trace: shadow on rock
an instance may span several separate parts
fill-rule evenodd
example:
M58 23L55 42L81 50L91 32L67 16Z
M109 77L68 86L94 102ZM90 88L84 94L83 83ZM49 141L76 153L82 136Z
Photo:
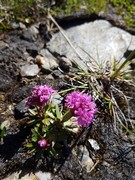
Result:
M30 131L30 128L28 127L26 128L24 128L20 130L17 134L13 134L7 135L4 139L4 144L2 145L0 145L0 154L2 158L3 156L4 160L5 161L10 159L17 153L18 153L19 148L21 148L22 144L28 135Z

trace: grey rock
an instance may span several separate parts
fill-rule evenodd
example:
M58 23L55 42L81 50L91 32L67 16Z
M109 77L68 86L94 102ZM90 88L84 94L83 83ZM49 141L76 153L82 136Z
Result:
M56 58L47 50L49 49L43 49L39 52L39 56L40 55L46 58L51 59L55 59L56 61Z
M102 20L98 20L96 21L82 24L65 30L65 35L69 38L73 45L76 50L80 56L81 60L79 58L73 49L67 42L66 40L60 32L56 33L51 40L47 45L47 47L50 51L54 53L54 52L58 53L67 57L77 64L82 68L85 70L90 69L88 68L92 66L90 65L92 64L96 65L93 60L94 59L96 60L99 65L105 66L107 61L112 63L115 59L118 61L123 57L124 53L127 49L131 50L135 49L135 36L134 36L123 30L119 28L112 26L108 21ZM93 59L91 57L92 55Z
M32 77L36 76L39 72L40 70L38 66L39 65L33 64L26 64L20 68L20 72L22 77Z
M69 71L70 67L72 67L72 63L69 59L65 57L61 57L60 59L59 57L59 65L61 69L65 72Z
M34 42L36 40L39 33L38 29L33 25L34 26L32 26L28 29L24 30L22 37L22 39L23 39L30 42Z
M47 80L54 80L54 77L50 74L49 74L44 78Z
M30 42L34 42L35 39L31 33L31 31L29 30L25 30L21 38L25 40Z
M27 106L26 105L26 99L23 100L19 103L16 105L15 110L15 115L17 115L17 117L21 117L22 116L27 112L28 112L29 107Z
M3 41L0 40L0 50L4 50L4 49L9 47L9 45Z
M11 24L13 29L18 29L19 28L19 24L15 22L14 22L12 23Z
M33 62L33 57L32 56L28 56L27 59L28 64L29 63Z
M110 167L110 164L108 162L104 161L103 160L103 165L109 167Z
M6 71L0 68L0 91L3 91L4 92L11 88L13 85L14 87L14 84L13 79L9 76L11 75L8 75Z
M43 62L45 63L41 65L42 69L42 70L46 72L51 71L56 68L58 67L58 65L55 60L51 59L53 60L49 60L47 59Z
M90 171L94 164L93 160L89 157L89 152L86 147L87 146L82 146L82 144L79 148L81 153L80 154L79 159L80 157L80 161L82 165L82 167L86 169L87 173L90 172Z
M35 58L38 54L39 51L44 47L44 43L41 41L40 40L35 42L29 42L25 40L23 40L19 41L16 45L15 43L16 47L17 48L21 49L21 51L27 52Z
M24 23L20 22L19 21L19 25L20 29L26 29L26 25Z
M26 48L27 52L33 56L35 58L40 50L44 47L44 43L40 42L35 42L33 43L29 43L27 47Z
M31 92L33 85L28 85L20 87L16 89L15 89L11 96L11 98L12 102L17 103L18 103L29 96Z
M30 30L33 35L35 35L35 38L37 38L37 36L39 33L38 29L38 25L34 25L30 27Z
M55 57L46 49L42 49L39 53L40 55L36 57L35 61L40 62L41 66L43 71L47 72L48 71L52 71L54 69L58 68L58 66L59 66Z
M54 70L52 74L53 74L54 78L63 78L64 76L60 70Z

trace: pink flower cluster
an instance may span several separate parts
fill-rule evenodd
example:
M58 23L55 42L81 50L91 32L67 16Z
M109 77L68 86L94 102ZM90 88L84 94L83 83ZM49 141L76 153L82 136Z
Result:
M78 125L81 126L87 127L88 126L93 122L94 116L97 111L96 105L94 101L92 99L91 95L85 94L87 93L82 93L78 91L75 91L73 92L67 96L65 102L66 100L66 107L68 107L74 115L78 117L77 120Z
M41 110L43 108L45 104L49 102L51 95L55 92L57 91L55 90L54 90L50 87L46 85L37 85L39 86L35 86L32 90L31 94L28 99L26 103L27 106L39 106Z
M48 146L48 144L46 140L44 139L42 139L38 141L38 143L41 148L44 148Z

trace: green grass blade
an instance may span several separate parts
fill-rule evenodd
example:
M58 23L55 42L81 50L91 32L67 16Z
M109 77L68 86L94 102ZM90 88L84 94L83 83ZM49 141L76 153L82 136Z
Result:
M123 69L126 64L132 59L135 54L135 50L133 50L127 58L116 71L115 71L111 77L111 78L115 78L119 73L121 70L122 69Z

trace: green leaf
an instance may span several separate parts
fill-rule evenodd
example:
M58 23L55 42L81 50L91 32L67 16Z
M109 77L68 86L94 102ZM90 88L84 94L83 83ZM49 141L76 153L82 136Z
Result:
M34 131L38 133L39 129L40 128L36 126L35 128L34 126Z
M114 70L116 71L111 75L111 78L114 78L119 75L120 71L125 67L127 63L130 63L130 60L134 57L135 53L135 50L133 50L126 59L121 65L118 69Z
M33 149L29 152L32 153L30 154L35 153L36 150L33 146Z
M62 121L64 122L69 120L72 116L72 114L70 110L67 110L63 116L63 120Z
M35 122L37 120L33 119L31 121L30 119L27 123L27 124L31 124Z
M57 154L54 148L52 148L49 152L52 157L55 157Z
M27 142L26 147L30 148L34 146L33 145L32 143L28 143Z
M33 136L32 139L33 142L37 142L38 140L37 136Z
M59 108L58 104L56 104L56 115L57 119L61 120L62 116L62 115Z
M37 112L31 109L29 109L29 112L33 115L35 116L37 113Z
M36 132L33 128L32 133L33 137L36 137L37 138L41 136L37 133L39 132Z
M42 123L46 125L50 125L50 118L46 118L42 120Z
M3 127L2 132L1 130L0 137L3 138L5 136L6 132L6 127Z
M46 111L46 113L50 118L55 119L55 117L53 113L52 112Z
M73 123L73 122L69 120L65 122L64 123L64 127L69 126L70 127Z

